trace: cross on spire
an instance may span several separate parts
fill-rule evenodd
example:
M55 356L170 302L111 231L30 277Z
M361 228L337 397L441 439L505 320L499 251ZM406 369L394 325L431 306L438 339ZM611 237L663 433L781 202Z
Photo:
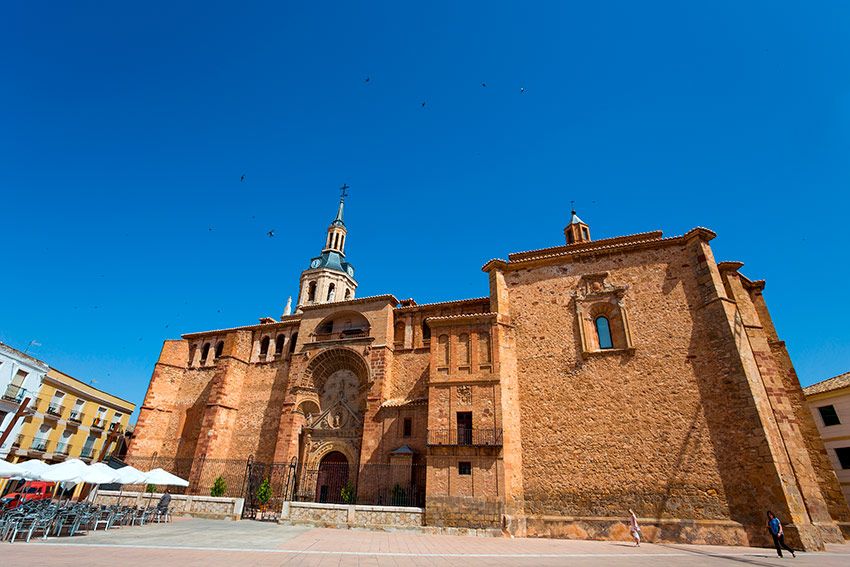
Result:
M344 198L348 196L348 192L347 190L351 187L345 183L340 187L340 199L344 201Z

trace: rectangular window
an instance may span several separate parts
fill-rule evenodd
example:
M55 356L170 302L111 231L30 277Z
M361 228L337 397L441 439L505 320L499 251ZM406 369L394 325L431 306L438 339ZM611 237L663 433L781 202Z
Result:
M839 419L836 411L833 405L828 405L819 407L817 407L825 426L829 426L838 425L841 423Z
M81 456L85 458L89 458L93 456L93 446L98 436L89 435L84 444L82 451Z
M845 447L841 448L836 448L835 451L842 469L850 469L850 447Z
M471 462L465 461L459 461L458 464L458 475L471 475Z
M406 437L411 437L412 433L412 418L406 417L403 421L403 437L408 438Z
M12 380L12 384L19 387L22 387L25 380L28 375L28 373L22 370L18 370Z
M457 412L457 445L471 445L473 433L472 426L472 412Z

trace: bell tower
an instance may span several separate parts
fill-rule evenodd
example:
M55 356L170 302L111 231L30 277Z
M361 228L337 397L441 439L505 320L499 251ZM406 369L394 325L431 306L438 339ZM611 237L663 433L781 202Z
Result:
M564 231L567 245L583 242L589 242L591 239L589 226L577 216L576 212L573 208L571 211L571 217L569 222Z
M354 275L354 266L346 261L344 252L347 236L347 231L343 218L345 200L349 186L345 183L340 189L340 198L336 216L328 228L325 244L320 256L312 258L308 269L302 272L300 280L299 295L297 305L298 311L304 305L318 304L353 299L357 285Z

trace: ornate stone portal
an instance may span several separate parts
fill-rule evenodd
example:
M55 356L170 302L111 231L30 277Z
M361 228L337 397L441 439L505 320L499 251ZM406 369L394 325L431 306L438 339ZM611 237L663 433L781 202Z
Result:
M322 494L322 480L328 478L333 480L332 485L337 488L350 482L355 484L360 457L360 449L363 432L363 421L366 408L366 393L369 387L368 372L365 361L359 354L349 349L329 349L316 356L308 367L305 379L306 390L318 406L318 412L305 414L305 424L302 431L300 452L303 464L300 492ZM328 497L332 502L338 498L337 489ZM333 456L333 464L326 462L328 456ZM343 455L347 462L343 464L338 455Z

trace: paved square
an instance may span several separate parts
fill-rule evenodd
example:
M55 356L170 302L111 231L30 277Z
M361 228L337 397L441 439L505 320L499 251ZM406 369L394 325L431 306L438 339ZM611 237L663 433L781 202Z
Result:
M781 565L792 560L794 565L843 566L850 564L850 545L834 545L823 553L800 553L796 559L779 559L771 549L656 544L644 544L638 549L624 542L490 538L432 535L409 532L384 532L296 527L249 521L234 522L178 518L171 524L125 527L80 536L0 544L0 564L12 566L103 566L130 565L163 567L169 565L213 567L219 565L249 565L253 567L271 565L377 565L381 566L480 565L576 566L607 565L643 566L654 565Z

